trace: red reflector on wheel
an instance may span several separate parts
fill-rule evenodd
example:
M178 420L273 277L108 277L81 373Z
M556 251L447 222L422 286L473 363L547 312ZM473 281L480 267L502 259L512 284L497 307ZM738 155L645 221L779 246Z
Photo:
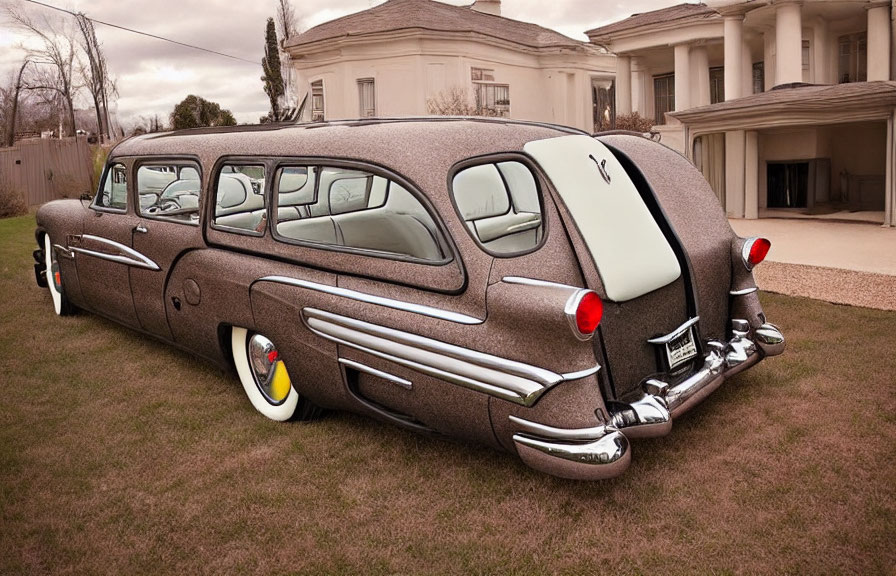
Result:
M582 335L590 335L596 330L602 317L603 307L600 297L594 292L588 291L580 300L575 313L576 327Z
M751 269L763 261L766 257L770 248L771 244L769 240L764 238L754 238L745 246L747 250L745 255L745 259L748 269Z

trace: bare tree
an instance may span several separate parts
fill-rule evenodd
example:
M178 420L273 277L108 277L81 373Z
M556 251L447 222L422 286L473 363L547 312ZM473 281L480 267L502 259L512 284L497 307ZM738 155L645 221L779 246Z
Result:
M101 142L109 139L111 132L109 113L109 94L116 94L116 87L107 71L105 59L101 45L97 39L92 21L79 11L75 17L83 37L81 46L88 62L88 66L81 66L81 74L93 99L96 116L98 134Z
M77 47L74 29L63 20L52 22L45 15L36 19L9 3L6 7L6 12L13 23L39 40L42 46L28 50L29 58L35 65L25 84L27 90L42 92L41 98L46 102L57 102L60 106L60 124L65 119L67 126L66 133L73 136L76 132L74 109L74 99L79 87L74 82L74 71Z
M22 86L22 79L26 66L31 62L26 58L19 69L14 81L6 88L0 87L0 117L5 126L4 141L4 146L13 146L15 142L15 137L20 95Z
M276 23L277 21L277 32L281 40L281 44L293 36L298 35L300 22L292 5L290 0L278 0Z
M432 115L461 116L485 116L494 117L501 115L496 109L476 105L471 99L466 89L456 86L452 86L440 92L426 101L428 113Z

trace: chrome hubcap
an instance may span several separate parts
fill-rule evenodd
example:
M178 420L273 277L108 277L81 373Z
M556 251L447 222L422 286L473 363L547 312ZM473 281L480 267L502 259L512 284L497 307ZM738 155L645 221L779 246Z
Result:
M276 405L280 404L286 399L291 387L289 378L285 366L279 357L279 353L273 343L265 337L259 334L253 334L248 343L248 357L250 369L257 386L269 403Z

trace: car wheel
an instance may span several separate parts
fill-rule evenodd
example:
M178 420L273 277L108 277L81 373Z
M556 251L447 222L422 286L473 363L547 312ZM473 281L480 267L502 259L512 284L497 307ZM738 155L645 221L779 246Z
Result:
M72 314L74 310L73 306L66 297L62 280L61 273L58 262L49 234L44 234L44 246L46 270L46 277L47 285L51 295L56 314L60 316L64 316Z
M231 342L234 361L240 380L249 399L255 409L265 416L275 421L298 420L309 420L319 415L320 409L298 393L292 385L291 379L284 362L280 358L276 346L262 334L235 326L232 330Z

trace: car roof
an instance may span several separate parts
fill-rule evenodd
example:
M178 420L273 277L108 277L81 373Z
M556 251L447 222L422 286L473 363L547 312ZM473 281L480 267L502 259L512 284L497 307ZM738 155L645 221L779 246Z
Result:
M585 132L569 127L542 123L472 117L424 117L420 118L369 119L316 123L263 125L205 128L141 135L123 141L110 152L110 157L155 155L160 156L192 155L210 163L222 156L279 156L343 158L383 164L399 170L409 165L430 164L437 159L453 163L462 159L485 154L518 151L529 141Z

